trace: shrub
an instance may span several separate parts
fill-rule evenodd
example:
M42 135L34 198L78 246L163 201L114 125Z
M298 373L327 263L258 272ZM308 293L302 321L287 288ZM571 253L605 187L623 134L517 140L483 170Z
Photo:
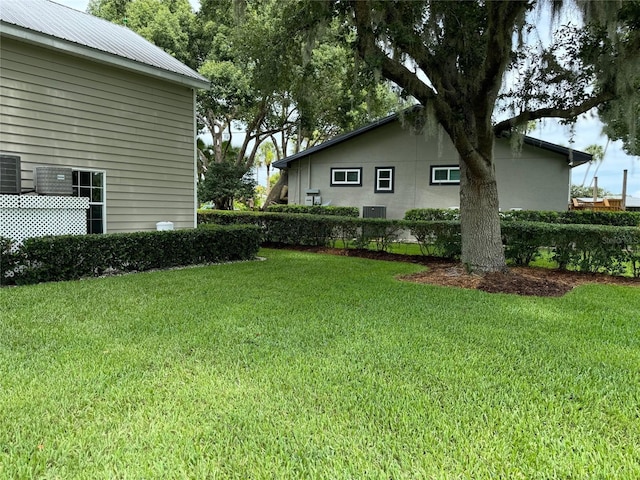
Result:
M411 233L416 239L423 255L427 255L440 256L446 258L459 259L461 254L461 245L460 222L452 220L441 220L437 221L415 221L407 222Z
M404 219L410 221L455 221L459 220L459 210L453 209L422 208L424 209L411 209L406 212Z
M373 243L377 251L388 251L390 244L398 240L400 234L406 225L405 221L389 219L364 218L359 220L360 226L359 233L356 237L356 246L360 248L366 248Z
M260 245L261 239L259 228L252 226L236 226L226 227L211 225L199 229L151 232L122 233L102 235L41 237L26 239L20 250L23 256L23 264L15 279L16 283L27 284L51 281L70 280L99 275L108 272L119 273L224 261L249 259L255 257Z
M277 204L267 206L266 211L274 213L289 213L302 214L325 215L340 216L355 217L359 217L359 211L358 207L330 206L313 205L313 206L290 204L291 205Z
M521 222L507 221L502 223L502 230L506 258L520 265L526 265L536 258L541 248L546 247L551 249L553 260L558 263L560 269L570 268L587 272L605 272L611 274L625 273L627 265L631 266L631 273L635 276L640 275L640 227L617 227L605 225L565 224L553 224L541 222Z

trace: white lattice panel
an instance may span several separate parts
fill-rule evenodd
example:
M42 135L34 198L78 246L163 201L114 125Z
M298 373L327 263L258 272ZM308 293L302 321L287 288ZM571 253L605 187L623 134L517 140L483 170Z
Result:
M0 236L8 237L20 244L26 238L50 235L86 234L86 211L89 207L88 198L0 195Z
M20 204L20 196L16 195L0 195L0 208L19 208Z
M85 209L89 208L89 199L84 197L45 196L23 195L25 196L17 196L20 200L20 207L30 209Z

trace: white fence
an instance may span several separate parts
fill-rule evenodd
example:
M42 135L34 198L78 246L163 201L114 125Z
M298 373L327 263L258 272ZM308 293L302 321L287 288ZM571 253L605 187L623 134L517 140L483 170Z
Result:
M26 238L50 235L86 234L86 211L89 207L89 199L82 197L44 196L22 195L0 195L0 236L7 237L20 244Z

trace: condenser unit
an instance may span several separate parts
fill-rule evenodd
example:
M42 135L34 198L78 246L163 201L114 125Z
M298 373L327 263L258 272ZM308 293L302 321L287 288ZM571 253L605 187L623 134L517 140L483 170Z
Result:
M69 196L73 195L72 176L72 168L47 166L45 167L36 167L34 177L34 187L37 194L42 195Z
M9 155L0 155L0 194L21 194L21 165L19 156Z
M362 214L363 218L382 218L382 219L386 218L386 206L363 206L363 210Z

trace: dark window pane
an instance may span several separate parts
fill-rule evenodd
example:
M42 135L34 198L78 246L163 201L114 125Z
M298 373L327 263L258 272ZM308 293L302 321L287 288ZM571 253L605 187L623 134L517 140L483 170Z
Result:
M78 197L79 195L79 190L76 185L75 187L74 185L73 190L73 195L74 197Z
M77 171L73 171L72 174L72 182L74 185L78 185L78 176L79 172Z
M98 172L93 172L92 175L92 186L95 187L102 187L103 185L103 177L102 173Z
M343 171L335 171L334 174L334 181L337 182L344 182L346 178L346 173Z
M379 185L379 189L390 189L390 181L388 180L380 180Z
M93 187L92 190L91 201L94 202L103 202L102 193L103 192L102 188L97 188Z
M103 232L102 225L102 221L103 220L100 219L96 220L91 220L90 225L90 232L87 233L98 234L104 233Z
M355 182L355 183L359 182L359 172L355 171L350 171L348 172L347 173L347 181L350 182Z
M91 189L87 187L81 187L80 190L80 197L84 197L91 198Z
M459 181L460 179L460 170L458 169L452 169L451 171L450 169L450 174L449 176L450 180L455 181Z
M439 169L434 171L434 180L437 181L445 181L448 179L447 176L447 170Z
M98 219L102 220L102 206L100 205L91 205L89 210L89 214L91 219Z
M382 179L389 179L391 175L391 172L388 170L381 170L377 173L379 173L379 178Z
M80 185L83 186L90 186L91 184L91 173L89 172L80 172Z

